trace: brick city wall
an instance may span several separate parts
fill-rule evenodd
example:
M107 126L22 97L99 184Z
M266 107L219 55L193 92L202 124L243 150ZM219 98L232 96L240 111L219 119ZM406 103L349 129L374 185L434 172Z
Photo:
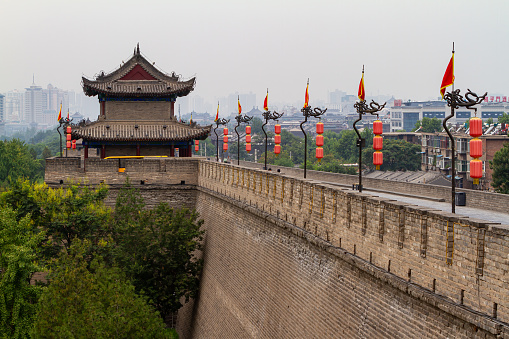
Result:
M267 338L356 337L415 337L448 338L495 337L509 335L509 288L508 284L509 226L494 225L480 220L462 219L452 214L382 199L309 180L302 180L275 173L211 162L200 161L197 208L204 220L207 231L204 254L205 262L199 297L180 311L178 329L183 338L220 337L224 338L257 337Z
M170 120L171 102L159 102L155 101L139 102L106 101L106 118L109 120L134 120L132 121L140 120L140 112L143 112L150 116L150 120Z
M363 188L382 190L388 193L395 192L434 198L442 198L451 203L451 187L416 183L400 182L381 179L362 178ZM456 192L465 192L466 198L466 207L472 207L501 212L507 212L509 204L509 195L475 190L456 188ZM341 184L350 187L354 184L358 183L358 175L353 175L323 172L311 170L307 170L307 178L317 180ZM273 172L279 170L287 175L299 178L303 178L303 170L298 168L293 168L271 165L269 166ZM240 161L241 166L262 169L264 165L259 163Z
M119 161L94 159L83 166L78 159L49 158L45 181L58 187L60 178L81 178L93 184L103 182L118 187L129 173L131 180L153 204L160 200L176 205L196 206L205 222L206 235L203 254L205 261L198 298L184 306L179 312L177 328L182 338L242 338L246 337L277 338L427 337L434 338L509 337L509 226L496 225L477 220L460 218L456 215L379 198L315 181L300 179L284 174L212 162L197 158L125 161L125 174L118 174ZM185 185L178 185L181 179L186 180Z

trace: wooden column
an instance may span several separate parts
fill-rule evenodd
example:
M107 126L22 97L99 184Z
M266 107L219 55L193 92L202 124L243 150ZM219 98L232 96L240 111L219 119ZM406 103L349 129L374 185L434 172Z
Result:
M101 159L104 159L106 157L105 150L105 145L102 145L101 148Z
M140 144L137 144L136 147L136 156L140 156Z
M174 109L175 101L172 100L171 102L170 109L170 119L174 119L174 113L175 113Z
M85 145L84 150L84 159L88 159L88 145Z
M175 147L176 146L172 145L170 147L170 157L175 157Z

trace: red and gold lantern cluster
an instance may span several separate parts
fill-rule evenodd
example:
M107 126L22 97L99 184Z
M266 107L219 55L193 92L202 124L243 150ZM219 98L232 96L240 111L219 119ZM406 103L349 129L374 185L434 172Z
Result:
M320 121L319 121L316 126L316 131L317 135L316 138L316 147L317 145L316 152L316 157L319 162L322 160L324 154L322 146L324 145L324 138L322 134L323 134L324 130L324 124Z
M276 124L275 127L275 136L274 140L275 140L274 152L277 156L278 155L281 153L281 134L280 136L281 130L281 126L280 124Z
M383 147L383 138L381 135L383 131L383 125L382 121L378 120L377 120L373 122L373 132L375 135L373 138L373 148L375 151L373 154L373 163L377 169L375 170L379 170L381 165L383 164L383 154L381 151Z
M475 117L470 119L470 135L474 138L470 140L470 156L474 159L470 161L470 177L473 178L473 184L479 184L479 180L482 176L483 169L482 168L482 161L479 159L482 155L482 140L477 137L482 136L482 119Z
M246 151L249 152L251 151L251 126L247 125L249 126L246 126Z
M71 138L71 133L72 131L71 126L67 126L66 131L66 148L69 149L71 148L71 143L72 145Z
M223 130L223 151L227 151L228 149L228 129L226 126Z
M198 152L199 150L199 140L195 140L195 152Z

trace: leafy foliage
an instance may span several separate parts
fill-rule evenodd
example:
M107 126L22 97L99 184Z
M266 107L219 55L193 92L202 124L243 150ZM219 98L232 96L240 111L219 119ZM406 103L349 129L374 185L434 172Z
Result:
M36 232L30 219L30 214L18 220L18 214L8 206L0 206L0 338L27 338L36 317L38 299L42 292L42 287L31 285L30 281L34 273L42 269L37 262L38 248L44 236L44 232Z
M89 242L77 240L70 249L69 253L62 252L55 269L50 275L51 283L45 292L41 295L40 307L33 333L35 338L44 338L48 337L63 338L171 338L170 334L157 312L153 310L147 302L147 298L136 294L134 287L125 277L119 268L106 266L99 256L88 265L87 257Z
M437 118L433 118L423 117L422 121L420 120L416 122L414 129L413 127L412 132L416 131L418 128L422 126L420 132L430 133L434 133L435 132L440 131L443 129L442 122L441 120Z
M10 141L0 141L0 186L7 186L10 179L15 180L19 178L28 178L32 180L42 179L43 175L43 167L41 163L36 160L31 152L30 147L23 142L17 139L14 139Z
M421 156L420 154L421 148L417 145L401 140L396 140L384 139L384 143L382 151L383 153L383 165L380 166L380 170L385 171L416 171L421 169ZM376 167L373 164L373 155L374 151L371 147L363 150L362 157L363 164L373 169Z
M492 181L491 185L494 187L496 192L505 194L509 194L509 142L506 142L500 150L496 152L492 161L490 161L490 167L493 171L492 176Z
M113 253L115 259L124 270L135 286L137 291L147 295L164 318L176 311L182 306L180 301L183 297L186 302L197 295L199 284L199 275L203 265L202 260L195 257L195 252L201 249L201 242L204 231L199 230L204 220L199 220L196 212L185 209L173 210L165 203L160 203L154 210L146 210L142 197L127 183L118 194L115 210L115 221L111 230L116 246Z

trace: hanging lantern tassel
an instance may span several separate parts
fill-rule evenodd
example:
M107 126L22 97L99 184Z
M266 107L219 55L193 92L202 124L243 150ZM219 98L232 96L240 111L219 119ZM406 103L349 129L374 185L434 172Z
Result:
M470 176L473 180L473 184L479 185L479 179L483 176L482 161L478 158L482 158L482 140L477 137L482 136L482 119L475 117L470 120L470 135L474 138L470 140L470 156L474 159L470 161Z
M281 145L280 147L281 139L281 134L280 136L281 130L281 126L280 124L276 124L275 127L275 135L274 139L275 143L274 152L277 156L281 153Z

